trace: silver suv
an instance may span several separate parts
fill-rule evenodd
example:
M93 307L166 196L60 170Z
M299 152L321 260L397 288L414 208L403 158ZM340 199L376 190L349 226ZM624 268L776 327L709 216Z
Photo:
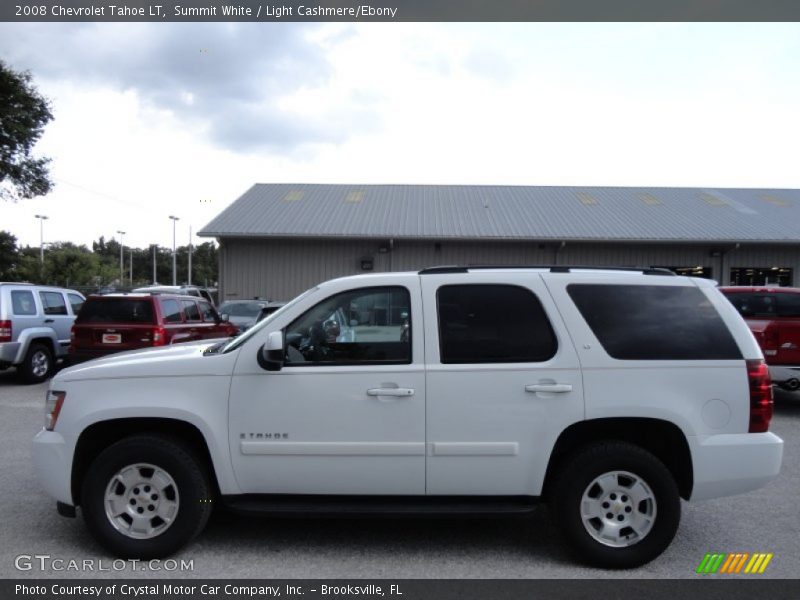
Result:
M14 365L22 379L29 383L39 383L52 376L57 358L65 357L69 347L71 326L85 299L83 295L76 291L62 288L21 283L0 283L0 371Z

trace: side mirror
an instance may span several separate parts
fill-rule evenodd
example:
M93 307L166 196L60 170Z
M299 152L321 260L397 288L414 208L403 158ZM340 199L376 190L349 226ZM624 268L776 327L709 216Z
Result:
M222 313L220 316L220 321L223 322L228 322L229 320L229 314L225 313Z
M280 371L284 364L284 343L282 331L274 331L269 334L266 344L259 349L258 359L259 365L267 371Z

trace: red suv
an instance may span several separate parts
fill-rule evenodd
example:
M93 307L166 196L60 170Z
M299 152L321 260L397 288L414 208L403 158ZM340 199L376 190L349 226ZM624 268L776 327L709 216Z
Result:
M71 362L77 362L121 351L205 339L231 337L237 333L238 328L232 324L222 320L210 302L197 297L167 294L111 294L88 296L72 326L69 356Z
M719 287L720 291L727 297L744 318L759 344L769 367L773 382L783 388L794 391L800 389L800 288L780 287Z

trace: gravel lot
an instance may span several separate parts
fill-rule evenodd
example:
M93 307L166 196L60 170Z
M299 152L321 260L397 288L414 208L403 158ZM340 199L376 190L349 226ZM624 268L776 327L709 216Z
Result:
M385 578L573 578L580 577L693 578L696 567L706 552L775 552L775 556L763 577L796 577L800 566L800 549L798 497L800 493L800 398L779 397L771 429L786 441L782 475L768 487L746 495L684 505L682 522L674 543L659 559L637 570L619 573L584 568L573 563L543 508L526 517L495 519L380 519L358 520L322 519L248 519L218 511L201 537L175 559L193 561L193 571L173 572L142 570L142 565L119 572L87 573L46 569L16 570L15 556L45 554L57 559L102 559L107 568L112 562L89 537L81 520L60 518L55 511L55 503L41 491L31 469L30 440L41 426L46 385L19 386L11 371L0 373L0 507L1 521L0 578L74 577L134 577Z

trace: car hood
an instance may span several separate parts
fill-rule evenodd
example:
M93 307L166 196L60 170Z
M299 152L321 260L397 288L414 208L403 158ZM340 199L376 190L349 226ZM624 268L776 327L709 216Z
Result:
M235 351L228 354L203 353L209 348L218 344L222 339L184 343L158 348L149 348L122 352L96 359L70 367L59 372L53 379L53 383L94 379L152 377L220 375L231 374Z
M229 316L229 322L238 326L245 325L251 325L256 322L256 317L236 316Z

